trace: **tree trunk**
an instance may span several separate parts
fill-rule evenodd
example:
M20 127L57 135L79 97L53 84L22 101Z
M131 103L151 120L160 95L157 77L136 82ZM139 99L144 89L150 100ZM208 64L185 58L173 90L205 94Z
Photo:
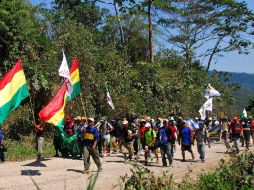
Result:
M149 0L148 5L148 14L149 30L149 44L150 58L150 62L153 63L154 61L154 57L153 42L153 33L152 18L152 6L153 0Z
M114 0L114 6L117 19L118 20L118 24L120 32L121 42L123 48L125 43L124 33L122 25L122 22L119 16L119 13L117 4L116 0Z
M215 48L214 46L213 51L210 56L208 62L206 69L206 72L207 74L210 68L211 63L214 56L220 43L223 38L219 38L215 45Z

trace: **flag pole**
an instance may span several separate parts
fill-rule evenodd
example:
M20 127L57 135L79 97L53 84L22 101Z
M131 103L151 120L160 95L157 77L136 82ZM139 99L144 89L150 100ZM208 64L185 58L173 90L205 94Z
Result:
M35 121L35 114L34 113L32 101L30 96L29 95L30 108L32 113L33 119L34 123Z
M82 92L80 92L80 98L83 110L83 111L85 115L86 121L87 123L87 115L85 109L84 102L82 96Z

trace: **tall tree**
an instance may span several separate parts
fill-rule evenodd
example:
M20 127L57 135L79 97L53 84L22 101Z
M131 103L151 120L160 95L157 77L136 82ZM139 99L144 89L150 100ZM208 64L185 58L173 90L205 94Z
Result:
M117 0L114 0L114 6L117 19L120 33L122 47L124 47L125 41L124 33L123 28L122 21L119 15L118 3Z
M206 72L208 72L210 66L216 57L222 55L227 52L233 51L237 51L240 53L247 53L248 47L251 47L252 42L250 36L253 32L254 14L247 6L245 2L239 2L235 0L222 0L218 1L210 0L184 0L180 1L176 0L171 1L164 1L164 3L157 4L157 20L162 28L164 37L165 35L168 42L174 46L185 58L186 67L189 67L192 62L196 59L206 61Z
M153 41L153 32L152 17L152 10L153 2L155 1L151 0L148 0L148 16L149 32L149 44L150 58L150 62L153 63L154 61L154 56Z

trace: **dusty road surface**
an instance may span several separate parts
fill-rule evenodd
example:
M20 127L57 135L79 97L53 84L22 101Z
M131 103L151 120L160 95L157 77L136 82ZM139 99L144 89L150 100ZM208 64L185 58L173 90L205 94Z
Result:
M25 190L36 189L34 182L37 184L40 189L53 190L63 189L70 190L86 189L88 176L95 174L97 169L93 161L90 170L90 174L83 174L83 160L78 160L58 158L46 158L40 162L32 160L21 162L7 162L3 164L0 164L0 189L6 189L10 190L19 189ZM149 168L156 174L164 173L162 171L167 171L169 175L173 173L175 181L180 181L185 174L192 170L191 177L195 178L200 173L209 171L217 167L221 158L229 158L229 155L224 154L225 148L224 144L212 144L211 148L206 147L206 162L201 164L195 145L193 148L195 155L195 162L191 161L191 155L186 151L186 156L187 162L181 162L181 154L180 147L177 147L172 167L162 167L161 159L159 164L153 163ZM120 180L120 176L124 176L126 174L130 174L130 169L132 166L123 162L123 158L121 154L114 154L109 157L105 157L101 160L103 164L103 170L99 175L95 189L99 189L103 190L110 189L115 185L119 184ZM244 152L244 147L240 149ZM114 189L119 189L119 187L115 187Z

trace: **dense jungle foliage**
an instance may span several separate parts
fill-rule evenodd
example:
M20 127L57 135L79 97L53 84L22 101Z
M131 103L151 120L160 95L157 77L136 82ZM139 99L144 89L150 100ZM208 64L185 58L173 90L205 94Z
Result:
M228 74L215 71L211 75L207 75L207 70L215 57L230 51L244 53L252 46L251 41L253 18L253 13L248 8L246 3L233 0L205 0L182 1L146 0L142 1L128 0L100 1L92 0L55 0L48 9L42 5L34 6L27 0L0 0L0 78L16 63L17 57L21 57L29 87L32 108L27 98L8 118L4 124L4 132L6 136L16 138L20 135L27 135L31 133L32 114L31 109L33 109L36 116L41 108L46 105L60 87L62 80L58 75L58 71L62 58L62 50L64 50L70 66L74 57L78 56L82 92L81 96L84 100L86 115L91 116L126 117L127 114L134 112L141 116L145 115L165 117L172 115L182 115L187 118L198 114L198 110L205 101L204 92L208 83L212 84L222 95L214 100L214 116L220 116L234 112L229 108L234 102L233 92L240 87L236 84L231 82ZM85 115L79 97L76 100L67 105L66 114L73 115ZM106 102L104 91L106 83L116 108L112 110ZM214 44L202 54L198 54L202 38L205 43ZM209 63L201 64L201 57L209 58ZM172 28L180 32L175 33ZM183 3L187 8L183 9Z

